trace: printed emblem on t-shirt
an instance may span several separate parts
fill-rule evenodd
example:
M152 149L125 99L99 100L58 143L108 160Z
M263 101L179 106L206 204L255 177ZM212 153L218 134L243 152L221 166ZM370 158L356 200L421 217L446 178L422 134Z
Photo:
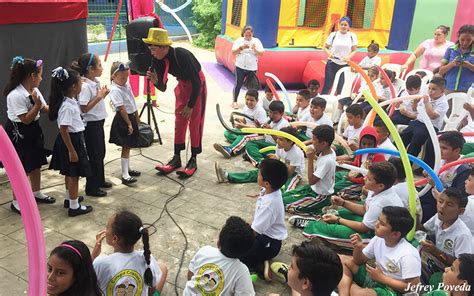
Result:
M400 270L397 264L391 260L388 260L386 263L386 270L391 273L398 273Z
M224 287L224 274L222 270L217 265L213 264L206 264L201 266L197 272L196 281L196 286L202 295L207 296L216 295L220 295Z
M137 271L129 269L121 271L114 276L107 285L106 296L137 296L141 295L143 288L143 280L141 276Z
M446 239L443 244L444 249L450 252L452 251L454 246L454 242L450 239Z

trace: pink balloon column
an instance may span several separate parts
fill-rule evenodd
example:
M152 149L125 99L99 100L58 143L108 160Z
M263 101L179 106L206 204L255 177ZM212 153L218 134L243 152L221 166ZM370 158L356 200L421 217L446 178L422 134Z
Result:
M0 160L3 164L9 178L12 189L16 197L22 212L21 217L24 225L28 254L28 280L29 284L28 291L28 295L33 296L42 296L46 295L47 274L46 271L46 254L42 223L37 205L32 193L31 188L23 167L17 154L8 136L1 125L0 127Z

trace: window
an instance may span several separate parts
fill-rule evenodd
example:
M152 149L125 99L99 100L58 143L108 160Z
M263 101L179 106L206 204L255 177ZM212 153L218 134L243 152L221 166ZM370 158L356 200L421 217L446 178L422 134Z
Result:
M318 28L323 26L325 22L328 8L328 0L300 0L300 8L298 22L298 26L307 27Z
M233 0L232 9L231 24L236 26L240 27L241 23L242 5L242 1L244 0Z

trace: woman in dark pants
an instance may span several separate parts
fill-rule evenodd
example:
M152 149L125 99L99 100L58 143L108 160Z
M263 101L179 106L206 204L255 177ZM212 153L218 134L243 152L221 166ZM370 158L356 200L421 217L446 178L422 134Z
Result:
M232 106L234 109L238 109L238 105L237 101L240 90L245 80L247 81L247 86L250 86L249 82L252 81L252 88L258 88L259 83L256 74L258 67L258 56L262 56L264 52L263 46L261 42L258 38L253 37L253 28L250 26L246 26L242 31L241 37L234 41L232 49L233 54L236 55L235 66L236 66L235 73L235 83L233 91L233 101Z
M357 36L353 33L349 31L351 24L349 17L342 17L339 21L339 30L331 33L328 37L324 48L323 49L328 55L328 60L325 69L325 76L323 89L321 94L328 94L333 85L336 73L340 69L347 66L347 60L350 60L356 51L357 45ZM342 75L338 84L337 93L341 92L344 82L344 78Z

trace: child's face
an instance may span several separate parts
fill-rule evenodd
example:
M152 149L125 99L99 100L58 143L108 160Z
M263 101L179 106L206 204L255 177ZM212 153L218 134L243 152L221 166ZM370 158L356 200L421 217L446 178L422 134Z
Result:
M31 78L33 83L33 87L39 87L40 84L42 80L43 68L42 66L41 66L38 73L33 73L31 74Z
M283 137L277 137L277 141L276 141L278 149L284 149L286 151L290 150L292 146L293 142Z
M388 83L383 76L381 76L379 82L380 80L380 84L385 88L386 87L388 87Z
M465 185L465 191L470 195L474 195L474 176L470 175L469 176L467 180L466 178Z
M296 103L300 108L304 108L305 106L304 107L305 101L304 103L305 99L302 96L298 95L297 95L296 99Z
M60 295L72 286L74 282L74 272L72 266L64 260L56 255L53 255L49 257L47 264L48 271L47 286L47 291L48 295Z
M269 92L265 92L265 96L267 100L271 102L273 99L273 94L270 90Z
M408 94L411 95L417 95L419 93L420 89L421 88L409 88L411 89L407 89Z
M79 79L71 88L72 97L77 98L81 91L82 87L82 79Z
M375 81L378 77L378 75L372 71L369 70L368 72L368 76L371 81Z
M365 183L364 187L368 190L376 192L380 192L383 191L385 185L377 183L372 172L370 171L369 170L365 178Z
M430 82L429 87L428 94L431 99L437 99L443 95L444 93L444 88L441 87L435 84L431 83Z
M119 71L113 75L112 80L116 83L121 86L125 86L128 80L129 75L128 71Z
M317 154L322 152L324 149L328 147L328 143L324 141L319 141L319 139L314 135L313 134L312 140L312 144Z
M303 290L304 290L308 289L307 284L308 280L305 278L299 278L300 272L297 265L296 260L297 262L297 258L296 256L292 256L291 261L291 263L288 269L288 286L298 293L302 294Z
M379 138L379 143L383 143L387 138L389 134L384 128L380 127L374 127L377 134Z
M464 208L460 208L458 202L453 198L449 197L445 194L441 194L437 199L437 214L439 219L444 222L450 221L454 221L458 216L464 212Z
M441 159L446 160L451 160L459 158L460 154L460 148L454 149L445 142L444 141L440 141L440 145Z
M384 239L389 238L393 235L396 235L397 232L393 232L390 224L389 223L385 214L381 213L375 225L375 235L379 237Z
M460 286L464 280L462 280L458 278L460 274L460 265L461 263L459 259L456 259L451 266L446 267L442 277L443 279L443 283L447 286L453 287L458 286Z
M269 115L270 119L274 122L279 122L281 120L282 116L282 114L278 111L274 111L270 110Z
M367 52L367 56L370 58L371 58L375 57L378 53L379 52L375 51L371 48L369 48Z
M256 106L258 101L257 101L255 97L248 95L245 97L246 101L246 106L250 109L256 108L254 107Z
M325 109L322 108L318 106L311 105L310 109L310 113L313 119L320 119L323 114Z
M100 58L99 58L96 56L94 56L95 62L96 62L96 66L95 67L91 67L89 71L90 75L92 75L94 77L100 77L102 75L103 69Z
M360 142L360 149L375 148L376 146L375 139L371 136L363 136Z
M319 86L318 86L314 84L310 84L308 87L308 89L310 92L312 98L315 98L313 97L317 96L319 90Z
M359 125L361 122L361 117L357 115L357 116L354 115L350 113L346 113L347 119L348 122L350 126L352 126Z

